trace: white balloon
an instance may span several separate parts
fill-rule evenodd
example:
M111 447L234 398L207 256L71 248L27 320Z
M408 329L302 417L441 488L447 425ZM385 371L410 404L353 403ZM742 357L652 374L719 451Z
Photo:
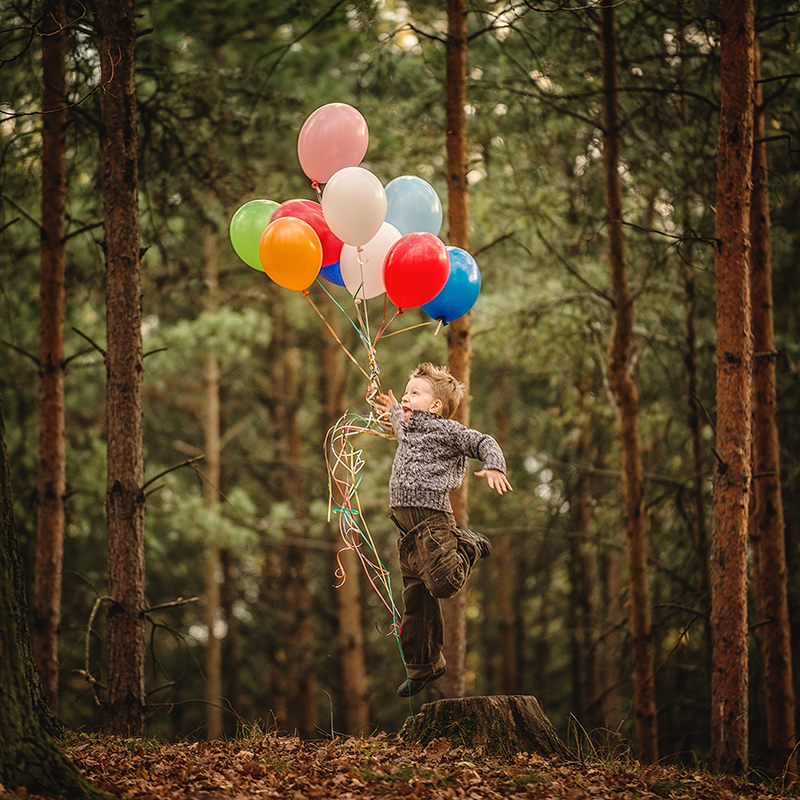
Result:
M375 175L362 167L354 166L341 169L333 175L325 186L321 203L325 219L331 231L346 244L356 247L365 245L377 234L386 216L387 202L384 187Z
M362 300L370 299L384 293L383 266L387 252L401 236L397 228L385 221L375 236L361 248L360 259L357 247L347 244L343 245L340 257L340 269L343 282L349 293Z

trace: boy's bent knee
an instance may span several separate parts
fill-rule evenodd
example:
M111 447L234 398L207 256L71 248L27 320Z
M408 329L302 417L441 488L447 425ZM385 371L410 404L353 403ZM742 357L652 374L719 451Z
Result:
M433 596L440 599L447 599L457 594L464 585L470 575L457 551L454 549L444 554L432 564L425 578L426 587Z

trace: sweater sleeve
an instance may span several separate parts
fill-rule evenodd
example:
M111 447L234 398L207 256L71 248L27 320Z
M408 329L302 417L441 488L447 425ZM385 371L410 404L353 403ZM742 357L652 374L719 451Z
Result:
M402 441L405 436L406 430L404 425L402 409L398 403L396 403L390 407L389 413L393 431L396 437L398 442Z
M460 445L462 452L469 457L482 461L486 469L494 469L506 474L506 462L502 451L498 443L492 436L473 429L464 428L461 432Z

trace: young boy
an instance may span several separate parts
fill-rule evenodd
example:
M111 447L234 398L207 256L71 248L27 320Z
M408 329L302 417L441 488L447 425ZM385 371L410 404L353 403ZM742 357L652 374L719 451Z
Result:
M512 488L505 474L506 466L502 451L493 437L468 428L451 418L464 396L464 386L445 368L423 363L413 371L399 404L391 392L378 398L378 404L389 417L398 442L389 485L391 516L400 533L398 546L403 588L404 609L400 639L408 676L396 691L402 697L410 697L445 673L445 661L442 651L444 631L439 599L452 597L464 586L477 559L489 554L491 547L487 537L456 525L448 493L460 486L466 474L467 457L484 461L484 468L473 474L487 479L489 486L502 495Z

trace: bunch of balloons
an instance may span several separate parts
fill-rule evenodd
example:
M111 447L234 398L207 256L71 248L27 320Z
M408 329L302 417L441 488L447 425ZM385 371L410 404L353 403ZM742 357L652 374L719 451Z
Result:
M366 122L358 110L344 103L331 103L318 108L305 121L298 136L297 149L301 167L319 196L320 202L296 198L279 204L271 200L255 200L245 203L232 216L229 233L236 254L251 268L262 270L281 287L305 292L319 276L346 289L355 298L365 300L384 294L401 310L419 307L432 318L448 323L468 313L477 299L482 281L476 260L462 248L446 246L438 236L443 220L442 204L435 190L425 180L408 174L392 179L385 187L373 173L360 166L368 148L369 134Z

